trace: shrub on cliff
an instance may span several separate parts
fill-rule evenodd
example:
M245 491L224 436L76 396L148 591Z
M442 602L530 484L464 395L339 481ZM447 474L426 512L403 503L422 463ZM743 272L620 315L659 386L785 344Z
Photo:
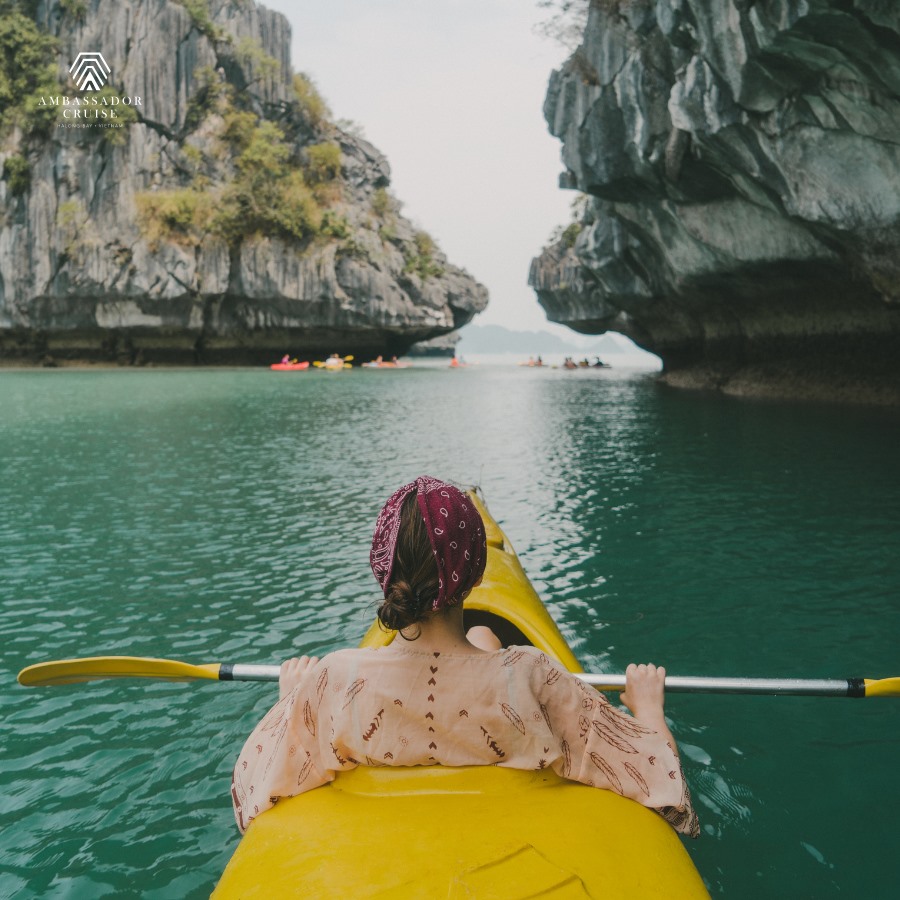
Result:
M284 140L284 134L274 123L263 121L253 128L246 140L246 145L236 160L237 175L224 191L222 208L217 218L217 228L230 239L253 232L286 236L302 240L317 233L321 224L321 211L301 171L289 166L290 149Z
M420 230L415 233L413 240L414 253L407 257L403 272L412 273L417 275L424 280L430 277L439 277L444 274L444 268L433 259L437 247L432 237L425 232Z
M303 242L315 239L347 239L351 233L346 218L332 207L342 199L341 148L335 141L323 140L300 149L295 132L289 140L282 128L296 127L301 121L318 135L334 133L327 125L328 108L309 76L295 74L293 83L298 116L288 117L284 126L259 117L258 113L242 106L246 99L207 65L194 73L196 89L191 99L184 132L188 136L207 121L219 140L211 142L200 136L200 144L183 144L180 171L188 184L170 190L144 192L138 196L139 224L145 237L154 248L167 239L179 244L199 244L205 235L217 235L233 245L254 234L285 238ZM272 74L279 63L265 54L257 41L239 41L236 56L258 75Z
M57 42L52 36L40 30L35 23L11 4L0 4L0 110L4 128L17 124L30 133L42 133L53 123L57 111L52 107L40 107L39 102L40 95L58 92L59 88L54 58Z
M228 106L223 118L223 122L220 134L221 139L227 144L232 151L242 152L246 150L253 138L258 120L257 115L250 111L238 110ZM278 143L282 145L284 135L278 129Z
M383 187L379 187L373 193L371 201L371 206L373 211L378 217L388 221L392 221L396 215L399 215L403 205L390 191Z
M346 220L333 210L323 209L317 184L310 185L308 172L292 161L292 150L280 128L273 122L259 121L253 113L230 109L223 119L221 137L231 159L234 174L213 188L211 180L197 171L203 163L202 152L195 148L185 149L185 157L195 172L190 186L168 191L150 191L138 195L139 226L153 249L163 241L196 245L208 234L218 235L233 245L252 233L304 241L316 238L344 238L350 235ZM335 179L340 171L340 148L335 144L321 144L308 148L316 167L314 181Z
M13 196L18 196L26 192L30 185L30 167L26 158L19 154L13 154L4 161L3 172L4 179L8 182L10 191Z
M113 127L98 129L102 139L108 143L117 146L126 144L128 134L127 127L138 120L138 114L133 106L119 103L109 107L115 111L116 118L114 123L112 121L103 124L114 124L121 127ZM116 90L111 85L107 84L98 91L85 93L85 99L96 97L99 104L111 104L118 99L122 92Z
M282 63L266 52L259 41L253 38L244 36L238 41L235 50L236 57L253 77L248 79L248 83L276 76L280 70Z
M233 96L233 88L219 74L212 66L203 66L194 70L194 77L197 86L189 100L185 117L184 132L190 134L211 114L222 106L227 107Z
M70 16L80 22L84 20L87 12L87 0L60 0L60 7L64 15Z
M570 204L572 219L567 225L556 226L542 250L547 250L552 247L560 245L565 249L570 249L574 246L579 235L591 221L590 211L587 194L579 194Z
M341 154L340 147L335 143L329 142L312 145L306 149L307 163L306 168L309 180L313 183L321 183L334 180L340 175L341 167Z
M185 9L195 27L203 34L213 42L221 41L231 37L213 22L209 8L208 0L174 0Z
M311 77L303 73L295 73L293 77L293 88L295 97L302 113L313 127L319 127L331 118L331 113L325 101L322 97Z
M534 30L540 35L551 39L572 50L581 42L587 18L590 0L538 0L537 7L548 12L548 17L538 23ZM592 0L596 3L602 3L606 6L617 4L619 0Z
M188 246L198 245L204 235L213 231L215 208L211 195L205 192L191 189L179 189L166 191L145 192L137 195L138 224L150 248L155 251L163 241L169 241Z

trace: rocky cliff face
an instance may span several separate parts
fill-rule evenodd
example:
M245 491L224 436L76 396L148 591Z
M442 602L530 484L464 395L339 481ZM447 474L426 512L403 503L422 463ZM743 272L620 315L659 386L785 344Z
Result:
M887 0L593 0L582 44L550 82L544 110L551 132L563 141L563 185L589 194L583 216L532 264L531 282L550 318L586 333L618 330L664 359L665 377L671 384L718 387L729 392L900 403L900 4Z
M384 156L368 142L332 124L313 84L291 72L289 26L284 17L246 0L96 0L20 4L15 25L24 36L6 57L29 96L7 98L0 166L0 360L116 360L120 362L263 362L287 352L306 358L328 352L399 355L414 342L452 331L487 305L487 291L463 271L451 265L429 237L405 220L389 191L390 169ZM108 82L100 92L80 91L67 71L79 53L100 51L109 67ZM42 57L49 70L15 71L15 55L23 60ZM101 102L83 109L79 103L92 96ZM118 118L88 118L99 109Z

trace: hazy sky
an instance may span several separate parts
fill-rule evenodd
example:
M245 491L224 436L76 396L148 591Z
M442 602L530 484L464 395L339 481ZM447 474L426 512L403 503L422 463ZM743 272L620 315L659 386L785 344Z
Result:
M284 13L292 25L292 61L294 69L312 75L336 118L350 118L363 127L366 138L387 155L392 171L392 190L404 204L403 213L435 237L452 262L465 268L490 289L490 306L476 321L521 329L563 330L549 325L527 282L529 264L556 225L568 221L574 193L557 188L561 144L549 134L541 113L548 77L567 55L563 47L535 35L532 28L544 15L533 0L264 0L264 5Z

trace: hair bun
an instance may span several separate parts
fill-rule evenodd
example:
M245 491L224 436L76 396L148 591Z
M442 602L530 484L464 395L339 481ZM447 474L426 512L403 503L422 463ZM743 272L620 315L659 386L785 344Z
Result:
M396 579L390 583L385 599L377 613L379 619L386 628L399 631L422 619L426 604L423 599L405 579Z

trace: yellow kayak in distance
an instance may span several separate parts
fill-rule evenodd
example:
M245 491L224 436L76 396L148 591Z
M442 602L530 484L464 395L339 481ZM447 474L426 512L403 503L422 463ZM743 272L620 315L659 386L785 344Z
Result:
M354 359L354 355L347 355L342 357L331 357L324 361L317 360L312 363L314 367L326 371L342 371L345 369L352 369L352 362Z
M562 779L551 770L521 771L493 766L452 767L361 767L337 774L333 782L277 804L252 822L225 870L212 896L218 900L237 898L333 898L339 900L363 898L499 900L605 898L640 900L706 898L708 893L679 836L657 813L615 793ZM575 672L584 671L525 574L506 537L475 492L470 492L484 519L489 549L483 581L465 601L466 625L488 624L504 644L532 644ZM361 641L363 648L387 645L395 635L381 629L375 621Z

